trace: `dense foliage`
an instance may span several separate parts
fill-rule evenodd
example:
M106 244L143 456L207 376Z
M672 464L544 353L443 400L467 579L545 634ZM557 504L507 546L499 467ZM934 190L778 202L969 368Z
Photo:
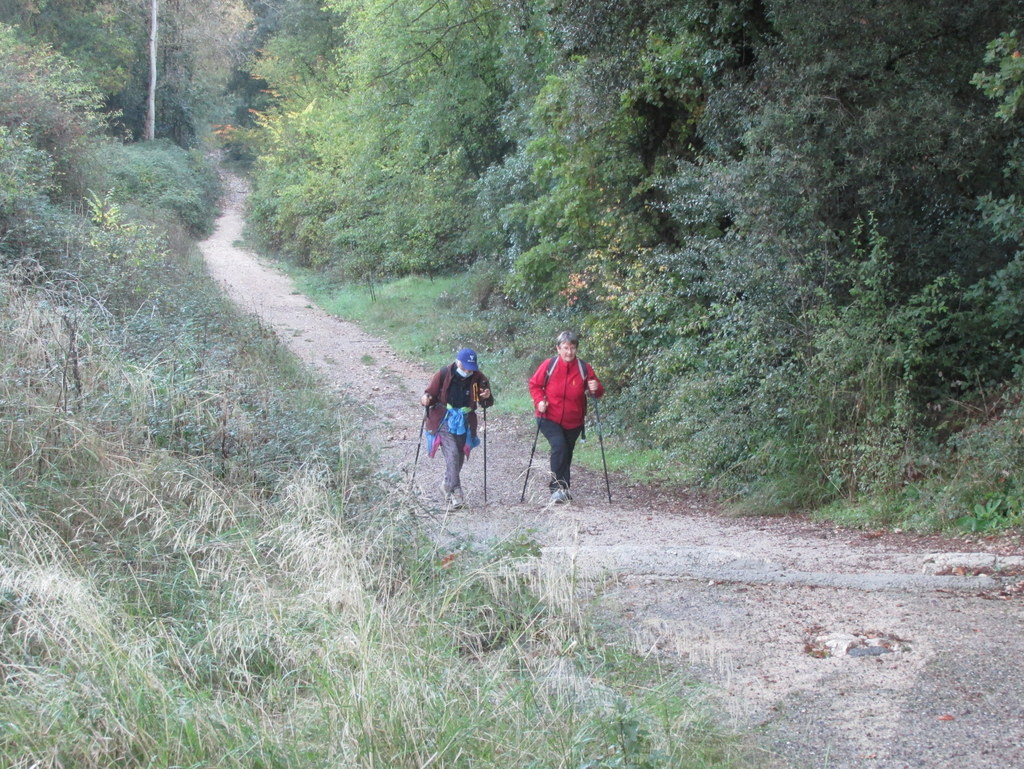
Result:
M389 2L385 0L286 0L277 5L293 14L319 14L316 36L281 24L253 65L277 99L263 114L253 227L268 244L299 262L347 279L459 270L476 263L502 264L501 291L509 304L562 318L586 331L590 355L600 360L619 394L621 423L650 425L646 439L687 458L704 478L735 489L760 488L781 506L801 506L909 489L980 415L1014 414L1022 366L1021 172L1019 3L1013 0L879 4L873 1L743 0L669 0ZM988 493L1018 494L1020 471L1007 469L1013 480L989 478Z
M155 284L143 276L154 269L161 255L188 236L210 231L220 186L215 172L202 161L199 155L162 140L144 145L127 145L104 137L101 96L72 61L48 48L19 41L10 28L0 25L0 144L0 166L4 171L0 197L0 262L7 264L30 263L43 270L41 279L54 280L61 276L88 282L84 289L117 311L118 294L145 292ZM112 262L120 266L114 275L108 269Z
M0 3L0 23L14 26L18 35L27 42L45 43L74 62L82 80L91 86L104 105L104 118L111 130L127 139L143 137L149 79L149 45L151 0L5 0ZM156 136L166 138L183 147L194 147L213 121L224 121L235 105L224 87L233 67L240 63L251 40L246 29L251 17L243 0L158 0Z

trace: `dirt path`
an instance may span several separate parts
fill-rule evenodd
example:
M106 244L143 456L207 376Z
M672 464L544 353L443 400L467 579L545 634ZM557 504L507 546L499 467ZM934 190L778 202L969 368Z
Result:
M482 450L475 450L462 479L471 509L448 516L440 509L441 460L420 458L415 474L426 522L437 538L462 533L490 539L528 530L543 547L544 558L572 565L602 591L601 605L634 648L678 664L706 685L707 694L736 728L759 733L766 752L762 766L849 769L1001 769L1024 766L1024 599L1018 578L983 574L993 565L1014 567L1024 555L1019 545L1002 541L986 548L945 540L852 531L797 519L729 518L686 489L655 489L612 478L613 503L607 502L603 476L574 469L574 503L563 507L543 506L546 495L533 481L543 478L547 454L543 439L538 446L525 504L519 501L534 433L527 418L490 414L487 427L487 505L483 504ZM215 234L201 245L211 273L237 303L253 312L338 390L353 393L381 418L385 461L408 474L411 470L422 412L416 402L438 360L423 365L403 360L382 341L315 308L284 276L234 244L241 238L243 187L230 178L231 194ZM381 381L384 369L390 386L367 390L367 382ZM495 382L496 393L522 385Z

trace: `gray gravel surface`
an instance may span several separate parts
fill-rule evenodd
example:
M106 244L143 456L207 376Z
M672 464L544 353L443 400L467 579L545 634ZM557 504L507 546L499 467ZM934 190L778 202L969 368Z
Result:
M463 474L469 509L446 513L437 484L443 471L439 460L419 459L414 500L424 526L441 542L469 536L485 539L530 535L542 545L543 560L560 568L575 569L616 638L641 654L653 655L702 682L704 695L728 726L757 736L765 767L852 769L1008 769L1024 766L1024 672L1022 668L1024 604L1018 575L1024 551L1017 540L957 541L842 529L795 518L729 517L708 500L685 489L656 488L613 477L613 502L607 500L603 475L574 468L574 502L551 507L541 486L547 453L541 440L524 502L519 501L534 433L527 415L502 414L499 403L488 422L488 504L483 504L483 453L477 449ZM315 308L283 275L235 244L241 239L243 186L229 176L232 192L216 233L201 246L211 274L240 305L257 314L300 357L323 374L327 386L359 398L380 421L383 462L410 478L422 411L416 402L437 362L403 361L386 343ZM524 383L494 382L497 398ZM486 345L475 342L486 370ZM365 391L374 378L389 385Z

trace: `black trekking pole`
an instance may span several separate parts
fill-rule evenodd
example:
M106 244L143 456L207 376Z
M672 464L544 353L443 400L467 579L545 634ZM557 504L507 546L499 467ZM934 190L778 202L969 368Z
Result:
M537 430L531 451L529 463L527 469L520 501L523 502L525 499L525 495L530 471L540 431L540 422L538 418L537 423Z
M424 406L424 415L421 423L414 462L413 472L411 473L410 487L412 487L414 483L416 470L418 465L418 457L420 452L420 448L423 442L423 436L425 424L429 410L429 406Z
M473 388L473 403L480 406L483 411L483 501L484 507L487 503L487 409L484 405L480 405L480 390L474 383Z
M483 414L483 434L482 438L483 448L483 490L485 507L487 503L487 463L486 440L486 407L481 406L479 398L479 391L478 386L475 382L472 386L472 398L475 406L481 407Z
M483 409L483 488L485 507L487 504L487 415L487 410L485 406Z
M605 456L598 404L598 399L596 396L592 398L594 403L595 417L598 433L606 484L606 489L609 502L612 501L609 478Z

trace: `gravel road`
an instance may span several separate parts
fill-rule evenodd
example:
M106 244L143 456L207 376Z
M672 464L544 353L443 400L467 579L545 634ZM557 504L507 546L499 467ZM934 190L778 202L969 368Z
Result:
M445 514L438 484L443 471L440 459L420 459L415 474L424 523L437 538L471 535L487 539L529 532L542 546L544 560L573 567L593 587L597 609L610 619L618 640L688 672L729 726L754 735L764 752L763 767L797 769L1007 769L1024 766L1024 592L1020 576L1024 553L1019 539L976 542L843 529L798 518L731 517L691 490L651 487L613 476L609 503L602 475L574 469L574 502L568 506L546 506L541 481L547 458L543 439L538 447L525 503L519 501L534 431L527 415L503 415L495 408L488 421L487 501L484 505L481 449L476 449L463 475L469 509ZM228 176L231 191L216 231L201 247L211 275L240 306L254 313L338 392L356 394L381 420L384 461L410 475L422 412L417 400L438 361L404 361L384 342L315 308L280 272L240 247L245 189L239 180ZM364 392L375 371L400 385ZM525 384L495 382L496 398ZM475 341L486 371L486 344Z

